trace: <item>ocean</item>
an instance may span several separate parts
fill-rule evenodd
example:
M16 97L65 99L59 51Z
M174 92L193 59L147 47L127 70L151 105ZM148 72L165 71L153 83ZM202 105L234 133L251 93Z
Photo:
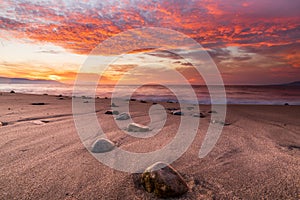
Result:
M227 104L244 104L267 105L283 105L287 103L290 105L300 105L300 86L278 86L274 85L268 86L225 86ZM77 86L77 92L73 94L73 85L67 84L0 84L0 92L9 92L13 90L17 93L39 94L60 95L58 94L69 96L81 96L89 86ZM177 97L167 87L169 86L153 85L146 85L141 87L132 94L131 98L134 98L138 100L154 101L159 102L170 101L174 102L178 101ZM197 104L210 104L211 102L210 94L206 86L193 86L193 88L197 98L193 98L189 95L190 91L187 86L179 85L171 87L180 95L180 99L188 103ZM97 87L95 95L101 98L106 97L111 97L115 87L112 85L102 85ZM118 86L118 94L114 93L115 96L122 98L127 94L131 87L132 86L126 85ZM210 93L217 96L220 92L221 88L220 86L212 86L213 90Z

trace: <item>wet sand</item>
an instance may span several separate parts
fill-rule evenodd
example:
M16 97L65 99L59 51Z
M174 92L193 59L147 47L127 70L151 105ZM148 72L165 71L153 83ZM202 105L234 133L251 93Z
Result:
M77 133L72 114L72 99L68 97L60 98L56 96L0 93L0 121L5 123L0 128L0 199L156 199L152 194L146 193L132 174L114 170L97 161L83 145ZM206 114L205 118L201 119L196 138L190 147L172 166L179 171L189 186L189 191L178 199L300 199L300 106L270 106L248 105L229 105L226 120L230 125L224 126L222 134L213 150L205 158L199 159L198 154L210 121L209 106L200 106L200 110ZM167 121L161 132L153 137L145 139L135 138L127 135L116 127L113 116L103 114L110 106L110 99L96 99L96 109L99 122L110 140L116 143L119 148L134 152L144 152L153 151L161 148L173 139L176 133L181 116L167 115ZM153 104L149 102L143 103L135 100L132 104L131 114L135 122L143 124L149 123L148 108ZM179 106L175 103L164 103L165 108L174 108ZM32 105L32 103L43 103L46 105Z

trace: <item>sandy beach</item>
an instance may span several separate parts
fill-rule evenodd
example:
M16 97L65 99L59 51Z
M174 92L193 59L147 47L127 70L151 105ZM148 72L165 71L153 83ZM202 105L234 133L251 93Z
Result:
M72 98L46 95L39 95L0 93L0 121L4 122L0 129L0 199L146 199L157 199L153 194L145 192L134 175L109 168L95 159L83 145L77 133L74 123L72 112ZM205 158L199 159L198 154L210 121L209 106L201 105L199 109L207 115L202 119L195 139L188 151L171 165L182 175L189 187L189 191L179 199L300 199L300 106L228 105L226 121L231 125L224 126L222 134L213 150ZM160 133L147 139L136 138L126 135L122 130L118 130L114 122L113 116L104 114L110 107L110 99L98 98L96 102L96 113L100 123L109 139L125 150L135 152L144 152L153 151L164 146L173 138L176 133L181 116L167 115L167 122ZM148 110L153 102L142 103L138 101L132 101L131 116L135 122L143 124L149 123ZM178 107L176 103L161 103L166 108ZM32 105L32 103L44 103L44 105Z

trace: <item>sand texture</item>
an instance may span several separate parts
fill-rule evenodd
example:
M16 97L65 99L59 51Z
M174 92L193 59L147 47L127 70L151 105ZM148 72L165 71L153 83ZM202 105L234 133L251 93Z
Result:
M3 124L0 129L0 199L129 199L156 199L153 194L146 193L138 181L138 175L117 171L110 168L96 160L83 145L77 133L72 114L72 98L66 97L1 93L0 98L0 120ZM178 199L300 199L300 106L269 106L247 105L229 105L226 120L229 124L224 127L222 134L213 150L205 158L199 159L198 154L210 121L209 106L200 106L200 110L206 114L205 118L199 118L200 124L195 140L187 151L177 160L171 164L182 176L189 186L189 191ZM116 127L114 120L115 115L105 115L106 110L110 110L111 99L96 99L96 113L100 124L110 140L116 144L118 148L134 152L147 152L159 149L170 142L176 134L181 117L188 117L167 114L167 121L160 133L150 138L136 138L128 135ZM151 102L142 103L135 100L132 104L131 116L134 122L145 125L149 123L148 109L152 106ZM167 108L179 108L176 103L162 103ZM92 103L88 98L85 103ZM118 106L112 109L118 110Z

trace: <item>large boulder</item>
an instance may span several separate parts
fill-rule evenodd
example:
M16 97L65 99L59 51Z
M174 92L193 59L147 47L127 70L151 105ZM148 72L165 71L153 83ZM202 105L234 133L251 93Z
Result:
M102 153L110 151L115 148L115 144L109 140L102 138L101 139L97 139L93 144L91 150L94 153Z
M157 197L163 198L178 197L182 195L188 191L188 187L186 183L183 179L181 175L173 168L171 166L164 163L159 162L147 168L144 172L141 177L141 182L146 191L150 193L154 193Z
M127 131L132 132L146 132L150 130L151 129L147 126L142 125L140 124L134 123L130 123L127 128Z

